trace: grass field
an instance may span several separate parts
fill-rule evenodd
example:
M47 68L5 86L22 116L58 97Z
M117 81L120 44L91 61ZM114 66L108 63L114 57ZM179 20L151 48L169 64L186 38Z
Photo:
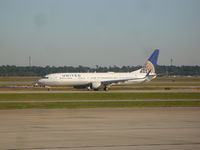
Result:
M0 77L0 82L21 82L19 81L25 82L23 81L28 82L35 82L39 79L41 78L39 77Z
M0 101L3 101L3 103L0 103L0 109L20 109L41 108L87 108L118 107L200 107L200 101L195 100L200 98L200 93L100 93L95 93L28 93L6 94L0 94ZM72 102L75 100L99 100L98 102L94 101L86 102ZM141 99L150 100L154 100L152 101L120 101L123 100L135 100L135 99L139 100ZM158 99L162 99L167 100L165 101L155 101ZM60 101L61 100L72 100L72 101L68 102ZM110 101L100 101L103 100L117 100L112 102ZM174 101L167 101L168 100L174 99ZM23 100L26 102L19 102ZM32 102L32 100L36 101L38 102ZM57 99L60 102L56 102ZM185 99L184 100L178 100L180 99ZM49 101L53 100L53 102Z
M0 109L31 109L36 108L43 109L62 108L106 108L106 107L110 108L114 108L118 107L122 108L127 107L200 107L200 101L144 101L140 101L134 102L136 101L132 101L130 102L51 102L45 103L47 102L31 103L27 102L27 103L22 102L8 103L1 103L0 105Z
M94 92L88 93L81 92L83 93L78 92L76 93L17 93L11 94L6 93L0 94L0 101L5 101L9 100L10 101L15 100L13 101L20 100L40 100L38 101L47 100L120 100L139 99L200 99L200 93L159 93L150 92L152 93L116 93Z

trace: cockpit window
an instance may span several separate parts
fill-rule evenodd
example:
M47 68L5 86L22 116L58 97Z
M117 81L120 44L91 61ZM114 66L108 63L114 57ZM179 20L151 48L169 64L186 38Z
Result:
M50 77L45 76L41 77L44 79L48 79Z

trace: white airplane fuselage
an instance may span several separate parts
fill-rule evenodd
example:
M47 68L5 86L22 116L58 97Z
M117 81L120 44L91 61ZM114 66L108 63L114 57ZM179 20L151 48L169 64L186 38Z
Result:
M86 85L86 86L91 84L95 88L100 88L98 87L103 86L105 85L101 83L108 82L113 85L115 84L122 85L130 85L137 84L142 82L149 81L149 78L144 76L146 76L146 73L139 73L139 69L138 71L127 73L116 73L112 72L104 73L58 73L46 75L46 76L38 81L40 84L48 86L72 86L76 87L77 86L81 86L79 87ZM152 76L156 76L155 74Z

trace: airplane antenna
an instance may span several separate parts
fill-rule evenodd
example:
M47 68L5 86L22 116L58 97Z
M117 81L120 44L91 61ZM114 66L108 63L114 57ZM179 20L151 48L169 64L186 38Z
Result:
M31 56L29 56L29 67L31 67Z
M170 65L173 66L173 59L171 57L170 61Z

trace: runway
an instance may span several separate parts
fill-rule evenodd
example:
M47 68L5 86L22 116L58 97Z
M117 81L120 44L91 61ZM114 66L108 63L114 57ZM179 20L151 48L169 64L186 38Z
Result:
M41 150L59 150L63 149L78 150L133 150L131 149L144 150L177 149L183 150L200 149L200 107L187 107L185 108L111 108L89 109L34 109L12 110L0 110L0 149L5 150L30 150L34 149Z

